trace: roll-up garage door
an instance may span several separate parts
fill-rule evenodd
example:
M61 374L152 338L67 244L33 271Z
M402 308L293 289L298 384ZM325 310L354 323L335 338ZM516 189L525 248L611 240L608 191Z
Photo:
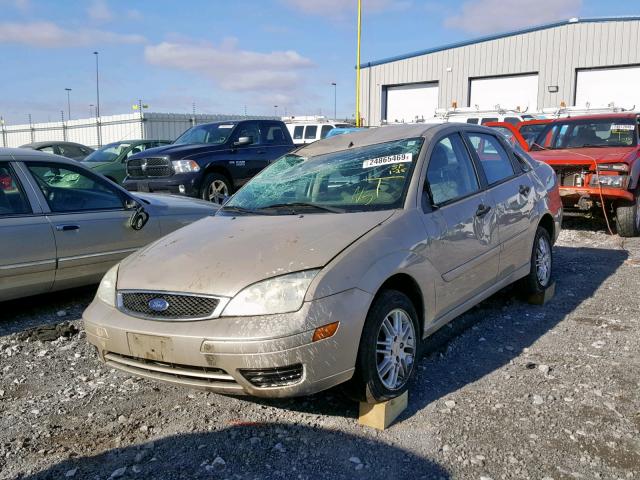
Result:
M640 66L626 67L590 70L578 70L577 74L575 106L585 107L588 102L591 107L599 107L608 105L613 102L616 106L631 109L634 105L636 109L640 108Z
M414 122L418 119L433 117L438 106L438 83L421 83L401 86L386 86L386 120L389 122Z
M498 104L501 108L510 109L515 109L519 106L521 110L525 110L532 112L537 110L538 84L538 74L528 74L526 75L506 76L486 78L479 78L471 79L470 86L470 102L469 106L473 107L477 106L480 110L489 110L494 109Z

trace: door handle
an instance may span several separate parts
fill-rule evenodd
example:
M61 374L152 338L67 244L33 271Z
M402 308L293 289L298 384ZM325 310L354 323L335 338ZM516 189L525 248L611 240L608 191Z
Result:
M68 224L64 225L57 225L56 228L57 231L75 231L80 229L79 225L73 225Z
M476 212L476 216L478 217L482 217L486 215L491 209L491 206L485 206L484 204L480 204Z
M526 196L528 195L530 191L530 187L525 185L520 185L519 188L519 193L524 196Z
M264 154L268 152L265 150L258 150L257 153L260 154Z

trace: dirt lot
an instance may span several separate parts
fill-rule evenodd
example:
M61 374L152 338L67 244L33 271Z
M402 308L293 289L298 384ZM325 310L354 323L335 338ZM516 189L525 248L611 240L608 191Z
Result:
M499 479L640 479L640 238L622 242L582 220L568 219L555 253L557 288L555 300L542 308L519 301L513 288L502 291L445 328L419 365L419 372L410 390L409 407L390 430L379 432L356 425L357 408L337 390L302 399L271 401L228 397L173 387L131 377L103 367L87 345L79 318L93 294L91 288L3 304L0 313L0 478L57 479L159 478L300 479L314 478Z

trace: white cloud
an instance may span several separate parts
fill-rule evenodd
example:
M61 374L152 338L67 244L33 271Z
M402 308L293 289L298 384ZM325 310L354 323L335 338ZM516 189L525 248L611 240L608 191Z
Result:
M83 47L108 43L133 44L146 42L145 37L135 34L125 34L93 29L66 30L51 22L30 22L26 23L8 22L0 22L0 42L19 44L45 48Z
M458 12L445 18L444 26L478 34L486 34L502 32L569 18L577 16L582 8L582 0L466 0Z
M109 6L106 0L93 0L87 8L87 13L90 19L99 22L107 22L113 20L114 15Z
M321 1L303 0L280 0L285 4L306 14L323 16L334 18L343 18L355 13L357 9L357 0L325 0ZM362 10L363 14L378 13L389 10L403 10L411 6L411 0L363 0Z
M238 49L237 40L232 38L224 41L218 46L208 43L166 42L155 45L150 45L145 48L145 57L148 63L157 66L176 69L196 73L212 80L224 90L234 92L250 92L271 95L279 94L288 96L301 89L303 83L301 73L313 65L312 61L293 51L275 51L264 53Z

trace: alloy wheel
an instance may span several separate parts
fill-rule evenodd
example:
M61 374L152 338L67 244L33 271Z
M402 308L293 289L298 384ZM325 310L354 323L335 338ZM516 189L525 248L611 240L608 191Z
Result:
M207 192L207 199L212 202L219 204L223 203L224 199L229 196L229 190L226 184L221 180L213 180L209 186Z
M547 240L544 236L540 236L537 243L535 263L536 267L536 274L538 281L542 287L546 287L549 282L551 274L551 248Z
M385 387L391 390L397 390L404 386L412 373L416 349L416 338L414 325L407 313L401 309L394 309L386 315L380 327L377 338L376 357L378 376Z

